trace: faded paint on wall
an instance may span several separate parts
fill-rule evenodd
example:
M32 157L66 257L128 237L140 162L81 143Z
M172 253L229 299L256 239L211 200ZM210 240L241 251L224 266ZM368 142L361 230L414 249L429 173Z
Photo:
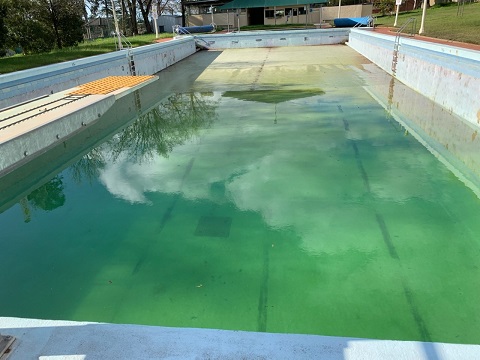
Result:
M411 88L427 97L451 112L475 125L480 127L480 120L478 116L480 109L480 52L439 44L435 44L413 39L400 38L400 42L396 67L396 78ZM348 45L392 75L393 50L395 37L376 33L365 29L351 29Z

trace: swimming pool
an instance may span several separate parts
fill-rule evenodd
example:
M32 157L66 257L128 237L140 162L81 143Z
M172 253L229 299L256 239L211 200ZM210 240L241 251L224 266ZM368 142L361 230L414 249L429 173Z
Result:
M245 330L478 344L480 315L476 300L480 294L478 220L480 201L469 188L400 124L377 100L381 93L388 100L389 83L384 73L344 45L300 48L241 49L198 54L159 74L160 80L131 95L102 117L95 127L57 147L6 179L14 185L2 190L0 277L7 292L0 299L1 316L10 316ZM23 178L30 168L33 175Z

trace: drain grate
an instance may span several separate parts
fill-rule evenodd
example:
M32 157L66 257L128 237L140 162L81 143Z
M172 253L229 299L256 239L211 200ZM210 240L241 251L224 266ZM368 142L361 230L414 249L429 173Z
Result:
M73 91L68 94L71 95L76 95L83 94L87 95L98 94L107 94L125 87L132 87L137 85L141 83L154 78L154 76L110 76L104 78L87 83L79 86L79 89Z
M7 358L8 357L11 350L11 346L13 343L15 339L13 336L5 335L1 335L0 333L0 359L3 360Z
M229 217L202 216L199 220L195 233L195 236L218 237L229 237L232 220L231 216Z

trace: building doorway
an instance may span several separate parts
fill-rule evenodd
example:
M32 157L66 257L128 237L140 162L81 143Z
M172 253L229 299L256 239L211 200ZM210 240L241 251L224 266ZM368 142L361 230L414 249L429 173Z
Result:
M264 23L264 8L248 8L248 25L263 25Z

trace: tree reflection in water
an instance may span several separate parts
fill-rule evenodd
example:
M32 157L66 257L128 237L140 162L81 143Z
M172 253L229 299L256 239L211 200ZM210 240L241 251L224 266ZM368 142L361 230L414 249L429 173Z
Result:
M156 154L167 157L174 147L180 145L197 134L200 129L210 126L215 118L215 103L206 99L212 93L183 93L170 96L161 104L145 114L140 116L133 124L115 136L109 144L115 161L121 154L125 155L134 162L140 163L147 160L151 160Z
M24 198L19 201L26 224L31 221L31 208L47 211L51 211L64 205L66 199L63 191L64 189L62 178L62 176L58 175L49 181L36 189Z
M92 149L86 154L81 157L78 161L71 166L72 177L77 183L81 183L82 181L87 180L90 184L96 179L97 179L100 173L100 169L102 169L106 162L105 158L101 150L101 147L97 147Z
M152 160L155 155L167 157L174 147L182 144L197 134L200 129L209 127L214 121L216 117L216 101L212 99L213 93L178 93L170 96L144 114L139 116L132 124L116 135L110 140L91 150L70 167L72 178L78 183L85 181L92 183L98 178L101 169L105 167L107 161L115 161L121 156L125 156L138 163ZM31 208L50 211L61 206L65 203L65 196L63 192L63 186L62 177L58 175L41 186L19 201L26 222L31 221Z

